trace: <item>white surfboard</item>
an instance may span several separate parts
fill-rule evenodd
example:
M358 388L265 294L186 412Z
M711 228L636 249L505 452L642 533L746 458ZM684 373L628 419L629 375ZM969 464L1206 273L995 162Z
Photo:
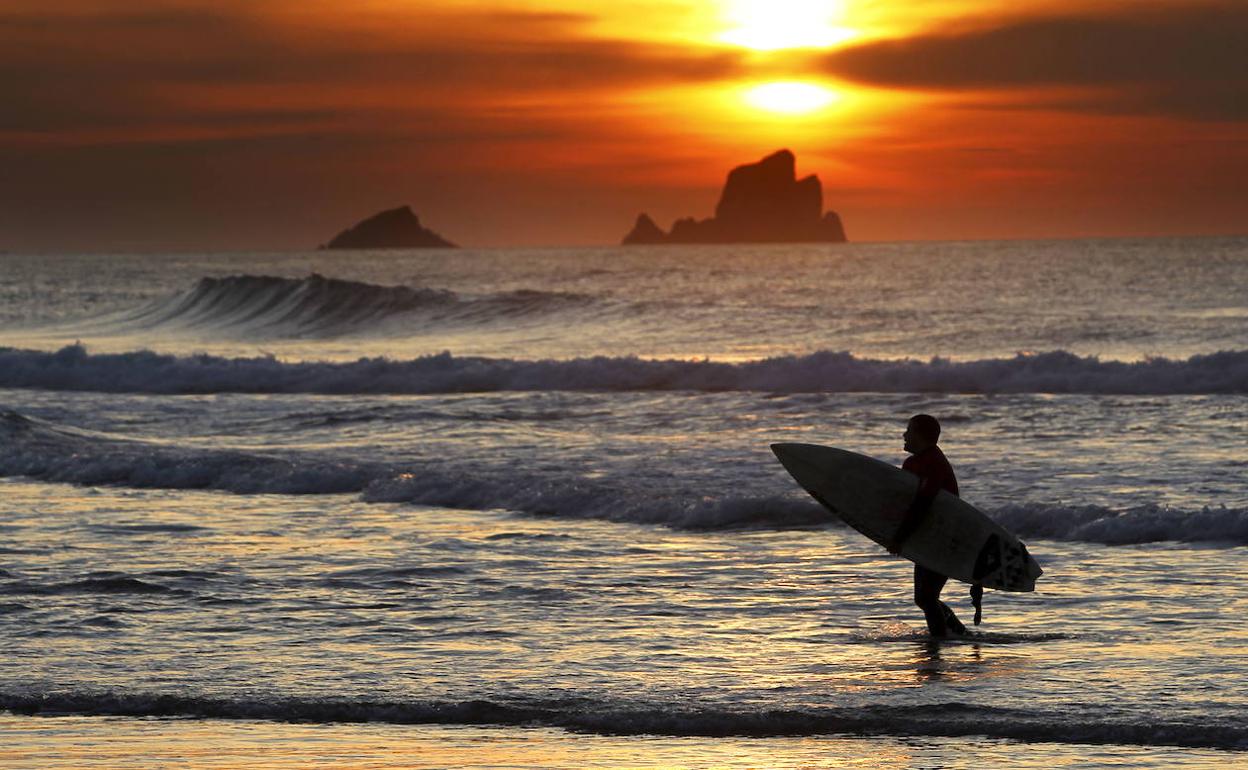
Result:
M960 581L1004 591L1032 591L1042 570L1021 541L972 505L943 490L938 493L927 516L905 541L899 553L912 561ZM879 544L887 546L900 525L917 492L918 476L891 465L861 454L825 446L794 443L779 443L770 445L779 460L805 490L852 527Z

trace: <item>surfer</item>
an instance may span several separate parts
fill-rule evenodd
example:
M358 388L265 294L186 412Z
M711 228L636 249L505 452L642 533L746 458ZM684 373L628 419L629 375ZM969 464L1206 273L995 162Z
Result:
M905 451L910 454L903 463L902 468L920 477L920 482L915 498L889 546L891 552L898 553L906 540L925 519L938 492L943 489L955 496L959 495L957 480L951 465L938 445L941 428L938 420L929 414L918 414L909 419L903 437ZM924 613L929 632L933 638L945 637L951 632L962 636L967 630L950 607L940 601L940 594L948 580L947 576L916 563L914 574L914 602ZM976 607L976 621L978 622L982 587L972 586L972 597Z

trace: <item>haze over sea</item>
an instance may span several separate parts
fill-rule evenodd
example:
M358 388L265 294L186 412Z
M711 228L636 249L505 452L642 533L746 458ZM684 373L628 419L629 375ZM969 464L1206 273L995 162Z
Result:
M9 653L0 661L2 767L662 767L1223 767L1248 765L1248 591L1248 514L1244 422L1248 405L1248 238L1177 239L272 254L0 255L0 626ZM900 464L904 420L916 411L937 415L965 497L1022 537L1045 570L1034 594L990 593L975 639L930 644L911 600L910 566L839 524L792 482L767 449L773 440L831 444ZM965 585L950 584L944 598L968 616Z

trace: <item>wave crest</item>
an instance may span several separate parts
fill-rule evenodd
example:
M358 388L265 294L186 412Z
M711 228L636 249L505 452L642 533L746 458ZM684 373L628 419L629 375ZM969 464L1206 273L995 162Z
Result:
M363 358L353 362L282 362L273 357L229 358L208 355L178 356L144 351L93 355L80 343L53 352L0 348L0 387L77 391L177 394L231 393L416 394L512 391L707 391L961 393L1073 393L1139 395L1248 393L1248 351L1227 351L1179 360L1155 358L1137 362L1103 361L1062 351L965 362L864 359L845 352L821 352L738 363L697 360L659 360L603 356L565 360L531 360L455 356L448 352L406 360Z
M423 287L387 286L324 277L315 273L303 279L247 275L201 278L191 289L107 320L111 326L125 330L165 329L233 334L237 336L272 338L326 337L383 330L389 326L411 327L433 322L485 323L553 312L588 303L591 298L570 293L523 290L467 297L448 290Z

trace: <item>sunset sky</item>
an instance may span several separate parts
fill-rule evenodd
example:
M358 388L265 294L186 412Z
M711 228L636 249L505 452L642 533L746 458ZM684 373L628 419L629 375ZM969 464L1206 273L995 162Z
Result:
M830 0L638 0L621 4L564 0L129 0L6 0L0 17L0 250L286 249L316 246L347 225L382 208L410 203L427 226L466 246L616 244L642 210L666 228L679 215L710 216L726 171L784 146L796 152L799 174L819 174L827 207L840 211L851 240L944 239L1248 233L1248 7L1244 1Z

